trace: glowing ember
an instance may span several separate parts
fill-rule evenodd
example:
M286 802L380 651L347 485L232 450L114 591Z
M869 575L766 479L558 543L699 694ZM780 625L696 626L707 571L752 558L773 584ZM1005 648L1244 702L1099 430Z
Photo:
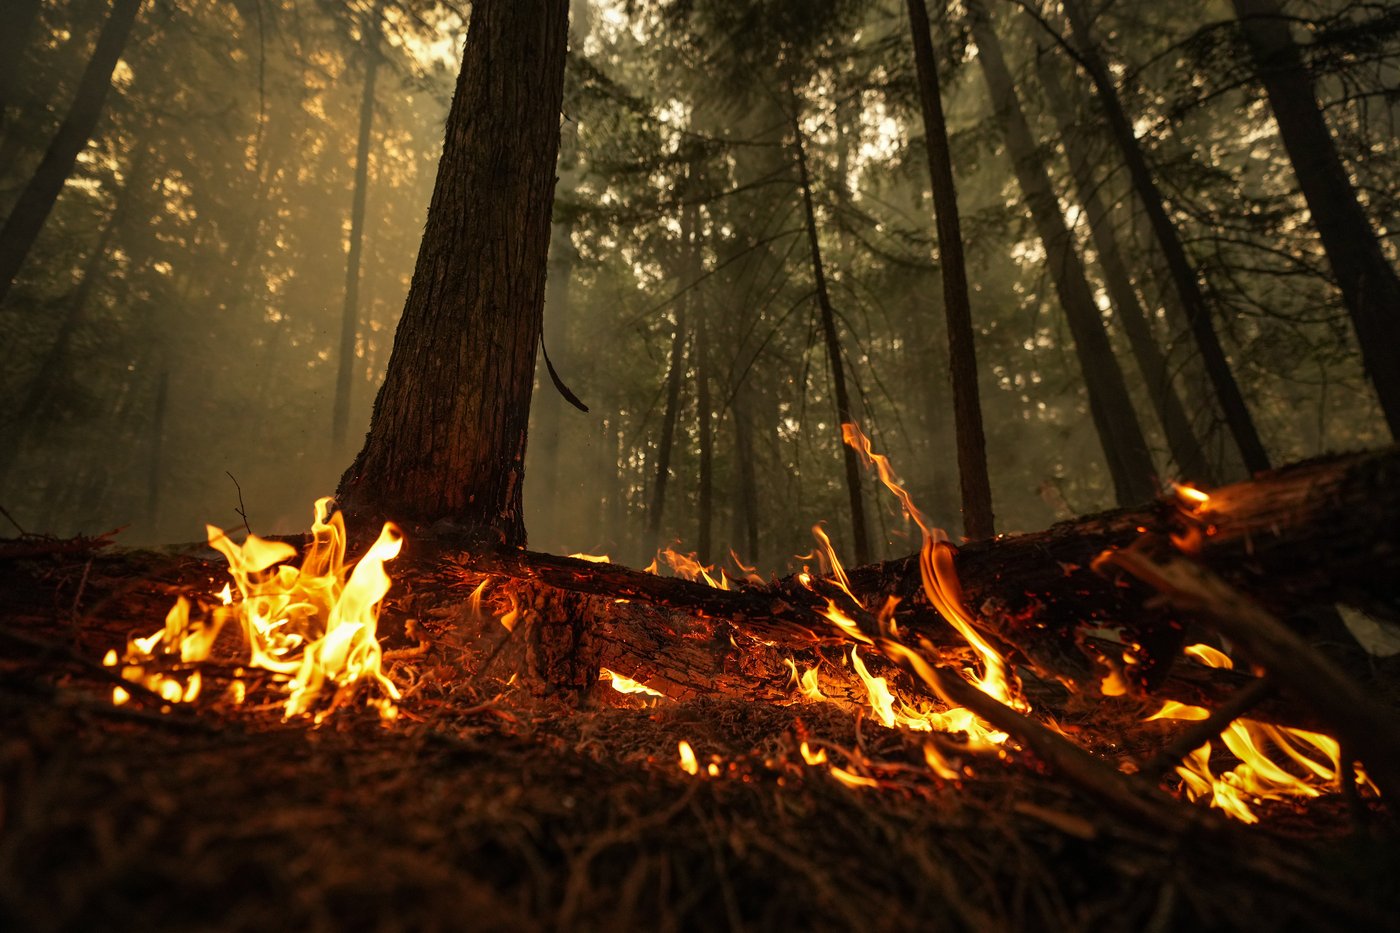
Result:
M380 696L370 700L386 718L394 716L398 689L381 670L381 650L376 637L379 607L391 584L383 564L399 554L403 537L395 525L386 524L377 540L353 569L345 564L345 531L341 514L329 514L330 498L316 501L311 543L299 568L286 563L297 555L293 546L251 535L239 546L215 526L207 526L209 544L225 556L238 600L227 584L206 616L191 617L191 602L182 595L168 614L163 628L147 637L130 639L121 661L123 678L148 688L170 702L192 703L201 690L201 675L193 666L207 659L225 623L233 621L241 631L250 664L286 678L288 694L284 709L287 717L313 713L318 721L362 683L378 689ZM129 700L129 692L117 687L113 699L117 703ZM115 653L108 652L109 666L116 666Z
M620 693L632 695L641 695L657 697L664 697L664 694L639 682L616 673L607 668L600 668L599 680L610 681L612 688Z
M691 775L697 775L699 772L699 767L697 759L693 750L688 742L681 739L678 743L679 762L682 770Z
M1240 763L1216 775L1211 766L1212 745L1209 741L1189 754L1175 772L1181 777L1186 795L1190 800L1208 800L1210 805L1245 823L1259 822L1251 807L1266 801L1316 797L1341 790L1351 764L1342 762L1339 742L1328 735L1240 718L1231 723L1220 736L1221 743ZM1169 701L1149 719L1204 720L1209 714L1204 708ZM1233 662L1220 651L1204 644L1187 647L1184 652L1209 667L1233 668ZM1356 785L1377 792L1375 787L1358 768L1355 773Z
M1203 508L1210 500L1210 495L1187 484L1173 483L1173 489L1178 498L1191 509L1195 510Z

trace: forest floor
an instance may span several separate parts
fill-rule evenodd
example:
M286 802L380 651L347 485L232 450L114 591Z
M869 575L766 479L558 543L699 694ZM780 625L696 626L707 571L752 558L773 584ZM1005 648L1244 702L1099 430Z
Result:
M646 706L604 687L581 698L537 696L498 659L481 669L503 629L494 619L472 620L461 610L470 592L448 562L405 555L380 626L395 657L387 668L406 693L392 722L355 705L323 720L285 719L270 684L250 682L245 702L235 706L224 691L234 664L210 665L201 699L165 712L140 697L114 707L104 652L157 629L176 593L215 591L224 580L223 564L204 551L38 550L0 563L0 930L527 929L1298 929L1384 928L1400 909L1400 834L1379 802L1329 799L1263 808L1259 825L1230 824L1220 835L1167 834L1115 817L1021 755L968 757L969 778L942 782L923 767L920 740L882 727L839 703L766 704L720 698ZM833 751L859 748L879 786L849 787L802 761L801 742ZM1133 751L1123 718L1079 710L1060 719L1108 757ZM676 754L680 739L696 748L702 773L683 773ZM409 617L416 618L420 647L403 633Z

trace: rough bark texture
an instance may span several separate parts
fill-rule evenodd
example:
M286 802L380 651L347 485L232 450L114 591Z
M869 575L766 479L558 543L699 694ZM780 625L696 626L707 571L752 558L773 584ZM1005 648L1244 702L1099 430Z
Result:
M332 442L335 452L340 452L345 442L349 421L352 377L355 366L355 345L359 322L359 297L360 271L367 198L369 154L373 120L376 82L381 59L378 43L383 0L378 1L366 21L363 34L365 71L360 106L349 240L348 244L340 340L332 419Z
M1134 188L1145 211L1168 268L1169 274L1231 433L1249 472L1269 469L1269 459L1215 329L1210 308L1178 232L1165 207L1164 200L1122 104L1106 64L1094 46L1087 19L1077 0L1065 0L1063 5L1073 30L1077 52L1095 88L1111 133L1124 158Z
M1167 360L1153 333L1151 323L1134 287L1127 262L1119 249L1110 209L1100 195L1089 144L1077 127L1068 102L1072 99L1048 55L1037 55L1038 69L1048 108L1058 124L1078 198L1084 210L1109 296L1143 376L1149 398L1161 423L1171 453L1182 478L1209 483L1216 482L1216 472L1208 460L1174 384Z
M102 113L111 85L112 73L126 46L143 0L114 0L111 10L98 37L92 54L80 79L73 103L38 166L0 229L0 304L4 300L74 167L78 156L88 143Z
M805 153L805 145L797 114L795 95L791 95L793 100L791 121L812 269L823 335L832 377L833 392L838 420L842 424L854 422L846 380L840 340L836 329L835 312L829 296L816 219L811 180ZM848 444L843 449L843 465L851 512L852 546L858 564L869 561L868 533L861 490L859 461L855 452Z
M1318 103L1313 83L1290 32L1289 21L1275 0L1233 0L1233 5L1265 89L1284 145L1356 332L1366 370L1375 387L1392 436L1400 438L1400 277L1386 258L1342 162Z
M995 532L980 401L975 346L957 200L937 72L924 0L908 0L934 207L949 346L950 371L961 494L964 534L971 539L990 538Z
M448 120L445 146L412 283L364 448L340 482L339 497L347 509L410 521L447 520L510 546L526 541L521 502L527 420L541 327L567 38L568 0L484 0L473 5L463 65Z
M1087 393L1089 409L1120 506L1147 500L1156 492L1155 470L1122 373L1080 259L1034 137L1020 105L1015 86L987 12L981 4L969 3L972 32L979 51L978 59L991 92L993 108L1003 125L1008 151L1034 225L1046 251L1046 264L1070 330Z
M664 511L666 490L669 480L670 464L679 409L681 383L685 364L686 318L684 301L689 300L682 296L682 305L676 310L676 323L673 333L666 389L666 403L663 415L662 431L657 453L656 477L653 487L648 526L651 540L647 545L655 545L659 539Z

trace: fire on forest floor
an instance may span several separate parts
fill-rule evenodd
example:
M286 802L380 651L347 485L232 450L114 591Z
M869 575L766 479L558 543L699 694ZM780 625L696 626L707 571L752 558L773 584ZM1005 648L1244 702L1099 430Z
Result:
M923 735L885 729L853 704L812 701L795 688L790 706L719 698L676 702L626 696L599 682L580 709L575 697L537 697L503 665L480 672L495 615L463 616L467 593L450 563L401 559L384 609L388 674L404 694L396 721L350 707L314 726L304 719L284 720L285 700L267 680L248 679L244 704L234 705L223 687L236 676L234 661L207 667L203 695L166 714L142 698L115 708L108 699L114 673L92 660L163 614L177 594L222 585L223 567L198 555L132 553L58 554L0 564L5 650L0 665L0 715L9 726L0 742L0 925L7 929L361 927L533 928L776 926L817 929L1277 927L1335 928L1376 925L1398 907L1388 873L1399 851L1390 831L1352 825L1371 810L1349 812L1340 799L1266 806L1264 824L1207 838L1150 831L1100 809L1028 759L949 751L976 779L941 779L926 766ZM1060 725L1105 757L1133 755L1143 710L1084 702L1060 711ZM847 761L854 754L879 787L848 786L805 759L806 753ZM695 776L680 768L681 741L697 756ZM417 620L420 640L404 634L407 619Z

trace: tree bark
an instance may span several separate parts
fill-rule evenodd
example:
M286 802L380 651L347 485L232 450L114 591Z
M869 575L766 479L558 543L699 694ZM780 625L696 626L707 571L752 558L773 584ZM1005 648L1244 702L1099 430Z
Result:
M677 309L675 327L673 332L666 388L666 403L663 415L662 433L657 452L656 476L652 491L652 499L648 527L650 539L648 546L658 546L664 510L666 489L669 481L670 464L679 409L681 383L683 378L687 320L683 296L682 303Z
M842 424L854 422L846 381L839 337L836 329L835 314L829 295L817 227L811 183L795 95L790 95L792 106L790 125L794 135L794 146L817 300L831 373L838 421ZM868 533L861 490L859 462L855 450L843 444L843 460L851 513L853 551L859 564L869 561Z
M994 110L1003 123L1008 151L1036 229L1046 251L1047 266L1070 329L1087 392L1090 411L1120 506L1131 505L1150 499L1156 491L1153 463L1106 329L1032 132L1022 111L1012 77L1003 58L1000 44L983 5L970 1L968 8L980 63L990 91Z
M374 110L376 81L381 58L378 46L384 0L378 0L365 21L362 34L364 78L360 105L355 166L338 360L333 407L331 438L333 450L337 455L343 451L349 424L350 402L355 364L355 345L359 322L359 295L361 256L365 221L370 149Z
M714 443L713 418L710 382L709 320L702 314L697 320L696 350L697 407L699 452L698 489L698 516L697 553L702 564L710 564L712 560L713 531Z
M1093 44L1087 20L1077 0L1064 0L1064 9L1073 30L1076 51L1095 88L1112 135L1126 163L1136 193L1146 213L1210 379L1221 406L1227 424L1249 472L1269 469L1269 458L1221 344L1197 274L1188 257L1175 225L1168 215L1163 198L1104 61Z
M757 476L753 438L753 420L748 397L750 391L746 379L735 388L731 407L735 436L735 447L737 466L737 489L733 538L743 549L742 558L755 564L759 561L758 506Z
M991 492L986 455L971 312L955 186L937 72L924 0L908 0L908 5L931 182L948 335L950 368L964 531L969 539L989 538L995 533Z
M4 301L76 163L77 157L87 145L102 114L115 67L129 40L142 0L113 0L111 11L100 32L68 112L38 166L0 229L0 305Z
M1279 133L1355 329L1365 367L1374 386L1392 436L1400 439L1400 277L1387 259L1355 191L1317 101L1314 85L1290 32L1289 22L1276 0L1233 0L1234 8L1274 114Z
M1068 102L1072 99L1047 55L1037 55L1038 69L1047 104L1059 128L1079 202L1083 206L1103 274L1105 285L1144 379L1147 392L1160 421L1173 458L1183 478L1213 484L1217 479L1216 472L1209 462L1173 382L1167 359L1153 334L1151 323L1132 283L1128 265L1119 248L1111 212L1099 194L1088 143L1077 129Z
M364 448L341 480L338 497L348 510L410 521L448 520L485 540L518 547L527 540L521 506L528 413L541 328L568 28L568 0L481 0L473 5L462 67L447 124L447 136L413 279Z

